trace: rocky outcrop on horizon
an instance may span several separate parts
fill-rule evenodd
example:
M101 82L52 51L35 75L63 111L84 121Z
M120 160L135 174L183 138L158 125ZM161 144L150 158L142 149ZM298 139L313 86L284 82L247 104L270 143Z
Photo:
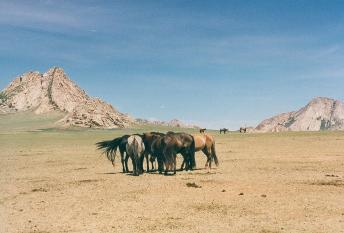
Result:
M136 123L139 124L145 124L156 125L169 127L182 128L199 128L199 127L195 125L187 124L177 119L173 119L169 121L163 121L155 120L151 121L146 119L137 118L139 119L136 119Z
M336 100L324 97L318 97L313 99L304 107L297 111L283 113L265 120L260 123L256 128L256 132L271 132L294 131L309 131L332 130L344 130L344 104L341 100Z
M43 74L36 72L28 72L18 77L9 84L0 94L0 113L11 113L27 111L32 111L37 114L42 114L57 111L65 112L66 116L58 122L64 126L95 127L98 128L122 128L128 126L135 121L129 116L118 111L111 105L99 99L90 97L84 91L68 78L63 69L58 67L53 67Z

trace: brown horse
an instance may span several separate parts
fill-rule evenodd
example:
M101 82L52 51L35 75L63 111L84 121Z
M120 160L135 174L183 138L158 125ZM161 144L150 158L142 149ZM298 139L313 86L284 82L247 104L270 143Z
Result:
M146 132L148 133L143 133L141 136L145 146L145 152L144 156L146 159L147 172L149 172L149 155L151 155L151 159L150 159L152 167L153 170L154 168L154 163L155 159L152 159L152 145L155 140L165 135L165 134L157 132ZM142 164L143 166L143 163ZM143 170L143 167L142 168Z
M211 165L213 159L217 167L219 164L218 159L216 154L215 145L215 141L214 137L208 134L201 134L199 135L193 135L193 136L195 143L195 152L200 151L202 151L207 157L207 161L205 165L205 167L211 169Z
M245 127L240 127L239 132L242 133L246 133L247 132L247 128L246 127L244 128Z
M158 163L158 170L160 174L163 172L164 168L164 157L163 153L164 147L164 139L163 141L164 136L160 136L162 137L159 137L153 141L150 149L151 153L151 157L150 159L152 163L157 159Z
M223 128L221 129L220 130L220 134L223 132L225 135L228 130L227 128Z
M159 171L160 173L162 170L161 161L165 166L165 175L167 175L168 171L173 171L173 174L176 174L176 156L179 152L183 156L184 160L183 164L186 163L186 170L192 169L196 166L195 161L195 143L193 137L189 134L183 133L179 133L169 132L164 136L159 138L153 142L151 150L153 156L157 157L158 161Z
M201 128L199 131L200 133L204 133L206 130L206 128Z

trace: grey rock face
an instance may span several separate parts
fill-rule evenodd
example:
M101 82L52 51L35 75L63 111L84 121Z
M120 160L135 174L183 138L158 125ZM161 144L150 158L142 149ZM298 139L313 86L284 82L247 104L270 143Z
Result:
M260 123L256 128L257 131L262 132L269 132L292 131L309 131L332 130L344 130L344 103L341 101L328 98L324 97L318 97L313 99L304 107L299 110L294 112L284 113L265 120Z
M195 125L187 124L177 119L173 119L169 121L161 121L157 120L151 121L150 120L137 118L136 121L137 124L147 124L163 126L169 127L182 128L199 128L199 126Z
M61 111L67 114L59 123L65 126L94 127L101 128L111 128L126 127L130 125L134 120L126 114L122 114L110 105L101 100L90 97L72 81L68 78L63 69L58 67L53 67L43 74L36 72L28 72L18 77L13 81L1 92L0 113L10 113L30 110L38 114L48 113L52 111Z

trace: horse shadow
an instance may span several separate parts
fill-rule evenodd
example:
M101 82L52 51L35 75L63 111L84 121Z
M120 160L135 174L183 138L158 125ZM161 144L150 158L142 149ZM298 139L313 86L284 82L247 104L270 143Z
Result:
M158 172L158 169L153 169L148 172L140 173L140 175L141 175L145 173L151 175L158 175L171 176L176 175L170 173L164 174L164 171L161 173ZM98 173L96 174L107 175L111 175L124 174L128 176L134 176L134 175L132 171L126 172L127 173L120 171L116 172L110 172ZM200 171L207 170L207 168L195 168L191 170L186 171L185 169L179 169L181 168L175 170L178 172L183 172L192 173L194 171ZM217 168L212 168L212 170L215 169ZM200 174L198 173L193 173L196 174ZM210 174L212 174L211 172Z

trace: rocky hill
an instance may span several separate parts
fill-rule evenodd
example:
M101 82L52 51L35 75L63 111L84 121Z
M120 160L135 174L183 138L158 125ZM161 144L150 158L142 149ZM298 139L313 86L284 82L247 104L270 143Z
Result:
M161 121L157 120L153 121L138 118L137 120L136 118L136 123L139 124L145 124L156 125L169 127L182 128L199 128L198 126L194 125L187 124L177 119L173 119L169 121Z
M108 128L122 128L128 126L135 121L127 115L119 112L109 104L99 99L90 97L72 81L69 79L62 68L54 67L43 74L36 72L28 72L16 78L0 93L0 113L11 113L27 111L32 111L37 114L48 113L54 111L60 111L66 113L65 117L58 122L64 126L76 126L85 127Z
M331 130L344 130L344 103L341 101L323 97L318 97L313 99L304 107L297 111L287 113L283 113L263 121L256 127L256 131L261 132L269 132L292 131L308 131Z

